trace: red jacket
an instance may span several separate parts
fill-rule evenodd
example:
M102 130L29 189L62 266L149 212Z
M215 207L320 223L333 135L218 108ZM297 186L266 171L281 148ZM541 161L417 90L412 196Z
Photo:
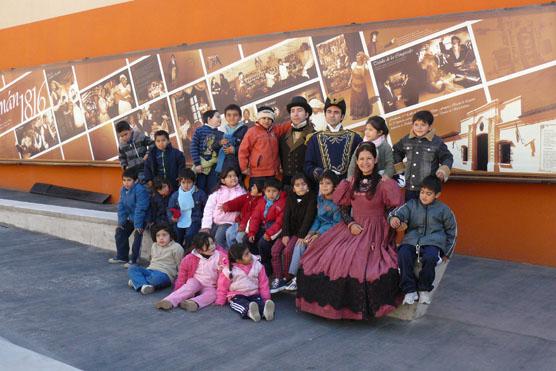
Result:
M277 235L281 232L286 201L287 197L286 192L281 192L278 200L275 201L268 211L266 217L264 217L264 212L266 204L266 199L263 197L260 198L251 216L248 234L249 237L255 236L261 226L261 224L266 225L271 222L273 223L265 232L266 236L273 240L276 239Z
M231 200L226 202L222 205L223 211L228 212L235 212L240 211L240 215L236 219L236 221L239 225L238 232L242 232L245 231L248 222L256 206L259 199L262 198L262 195L256 196L252 196L249 192L242 195Z
M289 124L274 125L267 129L257 123L247 131L240 145L238 153L239 166L243 173L250 168L250 177L277 176L280 172L279 144L278 138L283 135L290 129L291 125Z
M182 260L179 266L178 272L178 276L174 284L174 291L178 289L186 283L190 278L194 277L200 258L189 252ZM219 246L215 247L221 254L219 262L219 265L224 267L228 265L227 253L224 249Z

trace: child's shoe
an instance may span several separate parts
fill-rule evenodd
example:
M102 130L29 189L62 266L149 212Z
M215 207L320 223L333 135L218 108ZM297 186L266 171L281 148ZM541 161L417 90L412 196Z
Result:
M123 260L113 257L115 258L110 258L108 259L108 263L113 264L117 264L128 263L124 260Z
M134 263L131 261L127 262L122 266L125 268L129 268L131 266L137 264L135 263Z
M297 291L296 277L294 277L289 284L285 288L286 291Z
M256 322L259 322L261 319L259 308L258 304L255 302L250 302L249 307L247 314L247 316L251 319Z
M199 307L199 306L195 301L191 300L184 300L179 304L180 308L190 312L194 312L198 311Z
M415 292L409 292L411 293L406 293L402 304L407 304L411 305L415 303L415 301L419 299L419 297L417 293Z
M265 303L263 311L264 318L268 321L272 321L274 319L275 309L275 303L271 300L267 300Z
M430 292L426 291L419 291L419 303L422 304L430 304L431 302Z
M132 280L128 280L128 287L134 289L135 289L133 285L133 281Z
M150 285L143 285L140 290L142 294L146 295L150 294L154 292L154 286Z
M286 281L285 279L281 279L275 278L272 282L270 286L270 293L272 294L277 293L285 289L286 287Z
M155 304L155 307L156 309L169 310L173 309L173 304L166 300L161 300Z

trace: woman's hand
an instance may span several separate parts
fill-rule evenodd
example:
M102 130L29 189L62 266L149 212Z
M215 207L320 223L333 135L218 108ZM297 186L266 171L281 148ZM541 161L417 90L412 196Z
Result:
M319 237L319 234L315 233L316 234L307 235L305 239L304 240L305 244L309 244L311 243Z
M350 233L351 231L352 235L358 235L363 231L363 227L356 223L354 223L349 227L350 229Z
M283 236L282 239L282 243L285 245L287 245L290 239L289 236Z

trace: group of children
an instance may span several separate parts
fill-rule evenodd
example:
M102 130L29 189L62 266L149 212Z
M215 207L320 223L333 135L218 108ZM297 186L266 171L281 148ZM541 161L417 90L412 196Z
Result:
M168 310L177 307L193 312L212 304L223 305L227 303L244 318L273 320L275 307L270 295L283 290L295 291L297 287L296 277L304 252L332 227L342 221L341 210L333 201L333 193L341 178L334 170L324 169L318 180L318 186L300 170L288 177L289 184L283 185L276 177L280 171L280 153L277 140L290 129L301 131L293 123L274 126L273 109L261 107L256 125L248 129L240 123L241 109L236 105L229 105L225 111L226 126L221 127L220 114L214 110L203 113L204 125L195 131L191 147L194 168L186 168L183 153L170 144L168 132L162 131L155 132L154 141L135 132L125 120L117 123L116 130L120 139L120 159L123 169L123 185L118 206L118 225L115 238L118 254L108 262L124 264L128 269L129 287L144 294L173 285L173 292L154 305L159 309ZM377 165L382 177L391 178L404 171L406 182L406 204L388 212L388 222L393 229L407 230L398 252L402 291L405 295L404 303L429 303L436 263L451 256L455 242L456 226L454 215L447 206L439 201L441 182L447 179L452 162L450 152L432 129L433 116L427 110L414 114L412 131L391 148L387 141L388 129L384 118L372 116L366 123L363 142L373 142L378 152ZM150 229L153 241L150 264L146 269L138 265L142 235L146 228ZM418 279L412 272L417 259L423 263ZM356 159L352 157L348 177L355 170ZM134 238L130 256L129 238L133 232ZM244 188L245 176L249 176L249 189Z

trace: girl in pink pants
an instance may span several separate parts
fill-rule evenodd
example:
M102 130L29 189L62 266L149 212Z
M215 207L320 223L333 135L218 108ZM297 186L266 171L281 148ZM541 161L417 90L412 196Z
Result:
M181 262L179 268L178 277L175 283L174 291L155 305L156 309L170 310L178 306L188 311L194 312L213 303L216 298L216 285L219 273L222 269L222 267L227 266L227 254L221 247L217 247L211 236L207 233L202 232L193 237L191 244L192 250Z

